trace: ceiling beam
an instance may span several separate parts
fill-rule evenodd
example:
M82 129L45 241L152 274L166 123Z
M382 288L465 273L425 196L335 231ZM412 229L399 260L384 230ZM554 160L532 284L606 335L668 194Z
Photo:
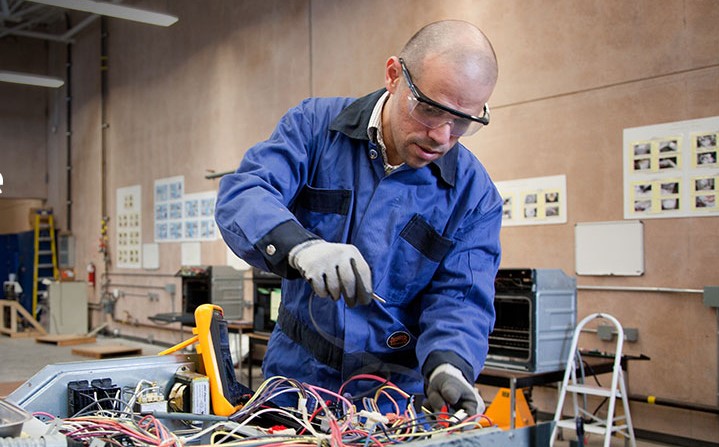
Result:
M75 35L101 16L93 14L88 16L79 23L66 32L61 36L64 40L69 42L74 43L73 38L74 34Z
M105 16L134 21L142 23L166 27L171 25L178 21L178 17L166 14L149 11L137 8L91 0L25 0L37 3L69 9L77 10Z
M17 36L34 38L72 44L75 41L72 39L68 39L63 36L47 33L31 31L19 30L11 29L0 27L0 37L3 37L7 35L17 35Z
M5 10L5 8L0 9L1 12L0 17L4 20L15 22L21 22L28 16L35 13L37 11L47 7L45 5L37 4L32 5L26 5L22 8L16 7ZM0 0L1 2L6 2L6 0ZM8 3L4 3L6 7Z
M32 19L21 23L11 28L0 27L0 38L10 34L23 35L19 33L25 28L28 28L37 23L42 23L58 14L54 11L51 10L43 12L45 13ZM44 36L39 38L45 39L47 34L45 33L37 33ZM38 37L40 36L26 36L29 37ZM40 6L39 4L34 6Z

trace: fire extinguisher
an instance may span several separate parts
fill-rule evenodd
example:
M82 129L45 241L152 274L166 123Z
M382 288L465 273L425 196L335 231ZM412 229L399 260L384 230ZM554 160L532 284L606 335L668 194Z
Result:
M94 288L96 283L96 269L94 263L90 262L87 266L87 273L88 271L87 279L88 283Z

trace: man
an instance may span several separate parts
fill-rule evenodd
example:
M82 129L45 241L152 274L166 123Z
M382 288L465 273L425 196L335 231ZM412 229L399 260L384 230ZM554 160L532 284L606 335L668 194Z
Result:
M388 58L385 68L385 88L362 98L309 98L285 114L270 138L248 150L237 172L221 179L215 216L224 239L237 255L253 265L284 277L279 317L263 363L264 376L282 375L335 390L358 373L379 374L413 395L424 392L435 411L444 405L473 414L484 410L484 405L473 384L482 368L488 350L487 339L494 322L493 283L500 259L499 231L501 223L502 201L481 163L457 140L489 123L488 100L497 80L497 63L492 46L481 31L463 20L431 23L412 37L397 57ZM370 384L354 381L344 389L352 398L367 394Z

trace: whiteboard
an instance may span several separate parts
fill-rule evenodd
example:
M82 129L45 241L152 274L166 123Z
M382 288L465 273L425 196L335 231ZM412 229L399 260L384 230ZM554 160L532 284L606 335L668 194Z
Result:
M576 223L575 228L575 269L577 275L618 276L641 276L644 272L643 221L616 221L608 222Z

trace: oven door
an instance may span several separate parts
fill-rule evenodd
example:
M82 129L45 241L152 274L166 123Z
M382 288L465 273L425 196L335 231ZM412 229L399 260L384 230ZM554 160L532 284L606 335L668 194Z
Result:
M533 303L531 298L526 296L496 295L494 303L496 314L496 319L493 332L489 336L489 351L487 361L487 365L499 366L527 370L532 370L533 354L533 339L532 335L533 327Z

